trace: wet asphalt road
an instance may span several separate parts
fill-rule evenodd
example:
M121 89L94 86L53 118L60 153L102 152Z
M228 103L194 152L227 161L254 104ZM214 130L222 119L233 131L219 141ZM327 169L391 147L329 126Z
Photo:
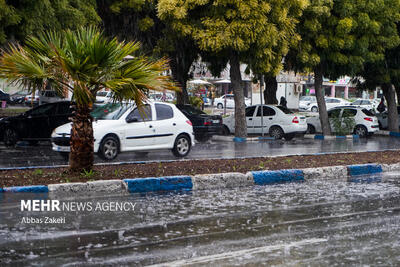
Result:
M291 141L279 140L269 140L262 142L253 142L241 143L214 141L210 141L207 143L199 143L195 145L190 153L186 158L191 159L227 158L242 157L275 156L302 154L308 154L330 152L372 151L392 149L400 149L400 138L377 136L369 138L364 138L352 140L343 140L345 139L333 140L295 139ZM10 148L0 145L0 167L35 166L65 165L68 162L51 149L50 143L44 142L37 146L18 146L14 148ZM170 151L158 151L156 152L151 152L146 156L139 156L132 152L120 154L113 162L128 161L145 161L176 160ZM99 163L104 162L96 156L94 162Z
M162 266L272 266L400 266L400 172L384 176L381 183L349 183L342 177L332 180L315 180L298 183L219 190L119 196L95 196L83 198L57 199L63 202L71 201L96 203L125 202L133 203L136 207L131 211L41 212L19 212L19 200L33 198L27 195L0 195L0 265L69 266L139 266L155 264ZM21 223L23 217L37 218L45 216L65 217L65 224Z

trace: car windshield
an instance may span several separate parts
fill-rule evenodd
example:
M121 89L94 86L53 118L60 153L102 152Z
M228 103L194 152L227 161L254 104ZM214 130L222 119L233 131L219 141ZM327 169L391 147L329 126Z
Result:
M95 107L91 114L95 119L100 120L116 120L120 118L120 117L132 106L128 104L114 103L107 103L109 104L102 105Z
M106 96L108 92L103 91L101 92L97 92L96 96L103 97L105 97Z
M202 111L191 106L187 106L189 105L185 106L180 106L179 108L187 112L188 114L192 115L196 115L207 114Z
M362 109L362 111L365 115L370 116L375 116L372 112L366 109Z
M283 112L286 114L293 114L293 112L287 108L282 106L277 106L277 108L278 108Z

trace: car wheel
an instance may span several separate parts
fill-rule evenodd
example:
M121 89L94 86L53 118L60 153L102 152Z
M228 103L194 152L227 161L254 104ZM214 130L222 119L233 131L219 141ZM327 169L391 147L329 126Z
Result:
M190 151L191 147L191 143L190 139L187 135L181 134L176 138L173 149L172 150L173 154L177 157L183 157L187 155Z
M99 153L99 157L105 160L112 160L116 158L118 154L119 150L119 142L117 138L113 136L106 136L102 141L100 145L98 155Z
M360 136L361 137L366 137L368 135L368 131L366 127L362 125L357 125L355 128L354 133Z
M217 105L218 110L219 109L223 109L223 104L219 103Z
M295 134L293 133L289 133L291 134L286 134L284 135L284 139L288 141L292 140L295 136Z
M17 143L18 139L18 135L16 131L14 129L10 128L7 128L4 130L3 139L6 146L13 146Z
M269 131L269 135L272 137L276 139L281 139L284 135L284 133L282 129L280 128L282 127L276 126L272 126Z
M308 124L307 127L307 133L310 134L315 134L316 131L314 126L310 124Z
M228 127L225 125L224 124L222 131L222 135L226 136L229 135L230 135L230 131Z
M315 106L311 108L311 111L314 112L318 112L318 107Z

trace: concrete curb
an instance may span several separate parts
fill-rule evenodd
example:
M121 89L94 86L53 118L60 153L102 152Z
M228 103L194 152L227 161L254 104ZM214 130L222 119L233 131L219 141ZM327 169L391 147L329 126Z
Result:
M355 135L337 136L326 136L319 134L311 135L313 134L307 134L303 136L305 137L303 138L308 139L325 140L329 140L346 139L359 139L359 135Z
M280 183L299 182L320 178L325 179L341 179L345 181L360 183L361 182L380 182L382 173L387 172L400 171L400 163L396 164L371 164L340 166L334 166L318 168L296 169L268 171L252 171L245 174L241 173L228 173L197 175L193 177L189 176L154 177L118 180L105 180L82 183L53 184L46 186L41 185L35 186L21 186L0 188L0 193L6 194L11 193L48 193L51 195L63 195L86 194L88 195L96 193L117 194L138 193L155 192L159 191L196 190L223 188L230 188L257 185L267 185Z

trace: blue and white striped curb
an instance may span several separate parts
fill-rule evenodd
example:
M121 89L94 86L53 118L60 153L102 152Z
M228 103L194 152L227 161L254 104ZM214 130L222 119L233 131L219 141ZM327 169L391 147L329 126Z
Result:
M313 135L309 134L307 134L303 136L305 137L303 138L308 139L325 140L329 140L346 139L359 139L359 135L354 135L336 136L326 136L318 134Z
M385 172L400 172L400 163L395 164L372 164L341 166L335 166L316 168L296 169L269 171L252 171L245 174L237 173L208 174L191 176L178 176L160 177L142 178L118 180L105 180L82 183L53 184L46 186L21 186L0 188L0 193L48 193L52 195L67 194L67 195L100 193L107 194L116 194L141 193L162 191L193 190L224 188L230 188L257 185L266 185L279 183L300 182L315 179L340 179L351 182L374 182L381 181L381 175Z
M260 141L258 142L265 141L270 141L277 140L273 137L267 136L261 137L263 136L253 137L246 137L246 138L227 136L214 136L211 138L215 141L227 141L240 143L247 142Z
M390 136L395 137L400 137L400 133L398 132L394 132L381 130L373 134L376 135Z

